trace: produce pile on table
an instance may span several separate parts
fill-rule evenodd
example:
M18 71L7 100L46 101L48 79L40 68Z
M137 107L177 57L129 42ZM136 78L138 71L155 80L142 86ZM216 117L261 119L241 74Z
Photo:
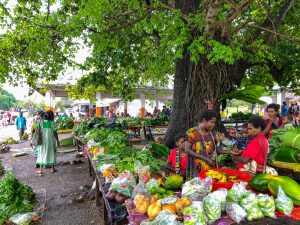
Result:
M58 125L56 125L58 130L62 130L71 129L74 127L74 120L72 118L68 117L67 118L59 119L56 120L56 124Z
M292 163L300 163L300 130L296 129L292 126L288 126L277 129L271 131L272 135L272 136L269 140L270 152L268 156L269 162L278 161Z
M230 117L229 116L229 121L234 122L243 121L247 121L251 119L254 115L255 114L249 113L238 112L236 113L232 113Z
M13 174L9 171L0 181L0 224L2 224L11 217L16 214L21 213L21 214L31 212L34 208L35 194L29 186L21 184Z

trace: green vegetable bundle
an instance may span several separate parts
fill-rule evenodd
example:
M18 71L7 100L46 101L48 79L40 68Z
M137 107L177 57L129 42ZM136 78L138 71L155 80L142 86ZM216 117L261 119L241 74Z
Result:
M73 128L73 133L74 131L75 135L85 135L90 129L87 121L83 120L81 120L78 125Z
M297 130L293 131L291 131L286 133L283 138L283 144L284 146L289 147L300 150L300 132Z
M282 148L278 150L275 154L274 159L277 161L293 163L300 163L300 150L291 148L289 147L282 147Z
M0 224L3 224L4 221L8 219L13 215L19 213L26 213L32 211L34 207L35 194L30 187L26 185L22 185L10 171L5 176L0 182Z
M59 130L72 129L74 126L74 122L72 118L68 117L69 118L60 119L58 123L57 128Z

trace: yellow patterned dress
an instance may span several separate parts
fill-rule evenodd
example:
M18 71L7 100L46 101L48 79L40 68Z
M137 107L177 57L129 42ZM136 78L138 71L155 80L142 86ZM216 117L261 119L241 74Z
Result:
M187 137L186 136L187 141L191 143L191 149L197 153L214 161L218 160L217 159L217 150L220 146L220 141L219 137L216 132L217 131L212 131L208 134L207 135L203 135L201 131L198 127L194 127L189 129L186 133ZM210 167L205 161L188 156L187 169L187 178L190 179L197 177L199 172L203 170L209 169Z

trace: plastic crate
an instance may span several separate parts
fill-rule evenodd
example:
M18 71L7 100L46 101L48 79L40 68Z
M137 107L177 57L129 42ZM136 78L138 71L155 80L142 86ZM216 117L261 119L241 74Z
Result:
M227 168L218 168L220 169L214 168L216 169L209 169L223 172L230 176L234 176L236 175L238 180L242 181L247 182L251 180L251 176L246 172L233 169ZM234 183L235 182L219 182L213 181L213 191L217 190L220 188L222 188L231 189ZM207 170L203 170L205 171L202 171L198 174L199 178L203 179L206 177L205 173L209 171Z

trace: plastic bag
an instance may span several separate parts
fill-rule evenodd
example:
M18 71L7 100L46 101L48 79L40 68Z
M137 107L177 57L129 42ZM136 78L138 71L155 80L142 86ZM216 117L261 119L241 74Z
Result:
M176 220L176 215L170 213L166 211L161 211L153 221L148 220L144 220L140 225L180 225L181 223Z
M244 198L240 201L240 205L246 210L247 214L247 220L251 221L255 219L259 219L264 217L264 215L258 205L258 201L255 194L253 192L246 197Z
M222 212L225 212L226 210L226 205L227 201L226 201L228 190L224 188L219 188L219 189L213 192L212 195L213 196L220 200Z
M275 211L275 203L274 198L269 196L265 194L258 194L256 197L258 201L258 206L259 206L261 210L264 215L265 216L273 218L276 218Z
M152 178L152 179L148 181L145 185L146 191L151 194L156 194L158 192L159 186L157 180Z
M109 190L113 190L126 196L130 197L132 194L132 192L136 184L135 180L131 173L129 171L125 170L116 178L113 180L111 186Z
M36 221L39 220L38 214L35 212L30 212L22 214L20 213L16 214L9 218L9 222L10 221L17 225L30 225L32 221Z
M204 211L207 217L209 223L213 224L214 223L219 219L221 218L221 213L222 211L221 200L217 198L219 197L213 193L210 193L208 196L204 197L203 201L203 205Z
M199 201L193 201L192 205L188 206L189 207L184 208L183 212L184 222L185 225L206 225L207 223L206 218L203 207L203 203Z
M104 170L111 168L115 168L115 164L104 164L98 167L98 171L102 173Z
M234 221L237 223L241 223L239 222L243 220L243 219L247 217L247 213L246 212L238 203L232 202L228 202L226 205L226 212L229 217Z
M282 213L289 216L292 212L294 208L293 202L292 199L287 196L283 190L281 186L282 185L279 185L278 190L277 198L275 200L275 205L277 210Z
M238 202L244 197L248 196L250 193L250 191L246 190L246 187L247 183L243 182L237 182L239 183L234 183L231 189L228 191L227 196L227 200L231 202Z
M185 196L194 201L202 201L204 197L208 195L211 192L212 188L212 179L211 177L207 177L204 179L203 180L197 177L195 178L194 178L190 181L184 183L182 189L182 196Z
M146 194L146 191L144 182L141 180L140 180L138 184L135 186L131 196L133 198L138 194Z
M134 170L137 175L138 175L140 181L141 179L144 183L145 184L149 181L151 177L150 174L150 166L143 166L140 161L136 161L134 164Z

